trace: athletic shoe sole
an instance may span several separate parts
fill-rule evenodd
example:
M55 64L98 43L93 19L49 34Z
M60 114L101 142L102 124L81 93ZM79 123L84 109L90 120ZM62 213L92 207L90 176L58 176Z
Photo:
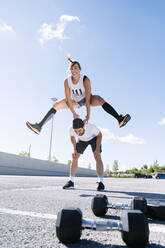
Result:
M120 127L120 128L124 126L128 123L129 120L130 122L131 116L130 115L126 115L122 122L121 121L119 125Z
M39 135L40 133L41 132L37 129L31 126L32 125L28 122L26 122L27 127L35 133Z
M63 189L68 190L76 189L72 186L70 187L63 188Z

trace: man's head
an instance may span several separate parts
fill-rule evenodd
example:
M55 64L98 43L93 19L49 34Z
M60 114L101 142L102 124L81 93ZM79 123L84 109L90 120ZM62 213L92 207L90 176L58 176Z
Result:
M84 123L82 119L77 118L73 120L73 128L76 133L78 136L82 136L83 135L85 131L84 127Z

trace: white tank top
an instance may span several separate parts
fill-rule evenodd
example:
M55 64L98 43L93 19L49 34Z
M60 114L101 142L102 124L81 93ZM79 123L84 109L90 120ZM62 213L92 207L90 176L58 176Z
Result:
M84 75L80 74L80 77L79 81L75 84L73 84L71 77L70 75L67 79L68 79L68 85L70 89L70 95L71 99L75 100L77 102L81 101L84 97L85 99L85 90L83 81Z

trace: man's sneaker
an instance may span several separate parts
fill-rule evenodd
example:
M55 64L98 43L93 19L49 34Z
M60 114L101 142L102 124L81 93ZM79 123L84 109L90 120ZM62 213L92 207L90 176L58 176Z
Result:
M27 127L37 134L40 134L41 128L38 123L34 124L29 123L31 122L26 122Z
M119 126L120 128L126 125L131 118L132 117L128 114L127 114L124 116L120 115L119 122Z
M70 189L74 188L74 181L73 183L70 179L63 187L63 189Z
M97 191L101 191L105 189L105 187L103 183L102 182L98 182L98 184Z

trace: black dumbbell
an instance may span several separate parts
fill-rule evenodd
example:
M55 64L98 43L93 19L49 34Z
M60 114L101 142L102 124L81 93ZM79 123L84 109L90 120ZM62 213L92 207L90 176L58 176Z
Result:
M146 218L144 214L139 210L126 210L122 212L121 223L116 222L112 222L108 220L94 220L82 219L82 213L80 209L72 207L74 208L65 208L58 212L56 224L56 233L59 241L65 244L68 243L74 243L80 240L82 229L90 229L98 231L110 231L117 230L121 231L121 235L124 242L126 243L128 247L133 248L144 248L147 246L149 238L149 232L148 223Z
M108 200L107 196L102 194L97 194L92 200L91 204L91 208L93 212L96 216L103 216L107 213L108 209L108 208L115 209L133 210L141 210L145 215L147 212L147 202L145 198L141 197L134 197L130 204L131 205L125 204L117 204L109 203Z

